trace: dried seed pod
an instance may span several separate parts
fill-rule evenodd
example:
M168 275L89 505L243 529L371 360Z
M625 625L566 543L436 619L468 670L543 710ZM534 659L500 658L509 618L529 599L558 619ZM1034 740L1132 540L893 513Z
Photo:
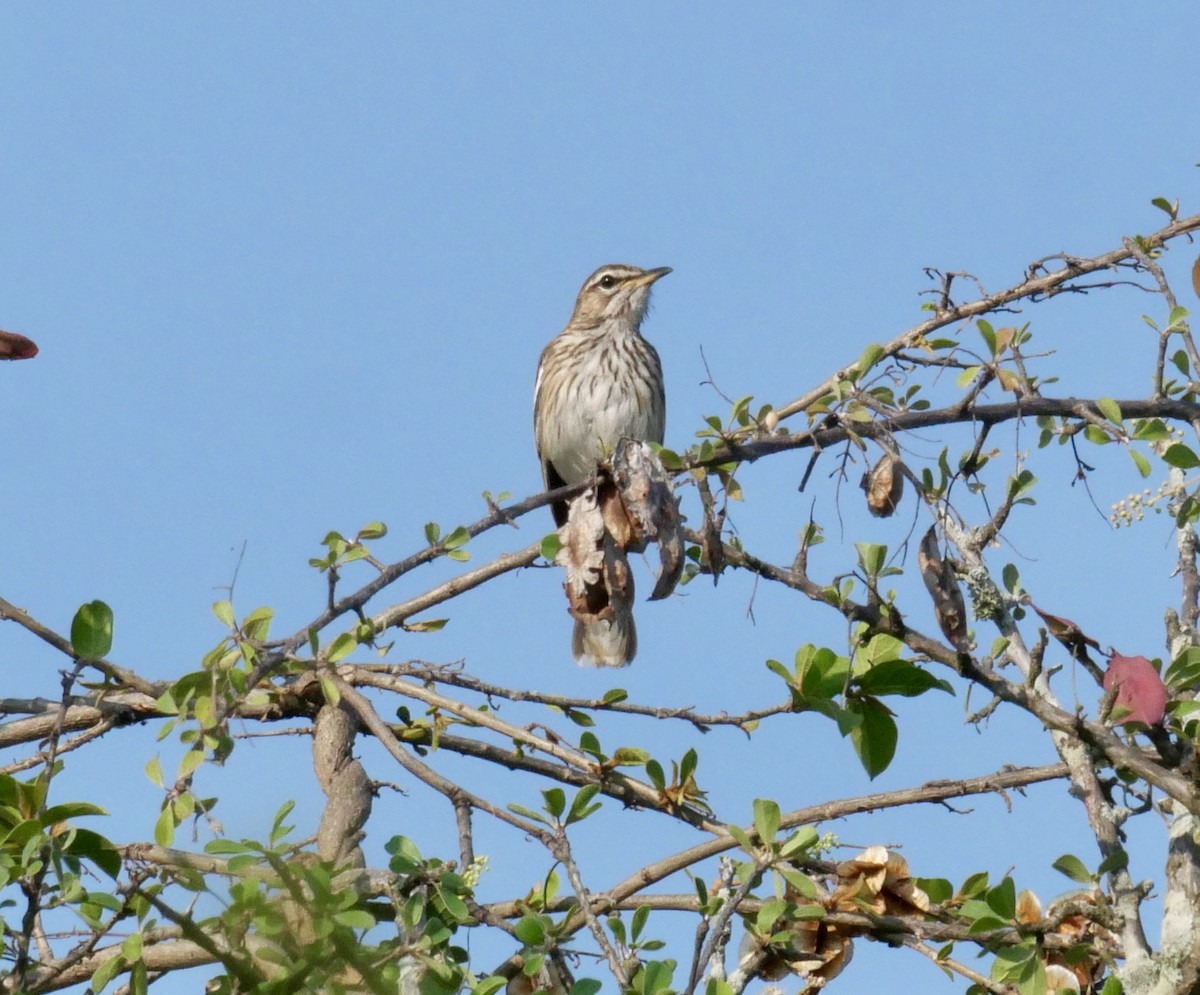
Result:
M892 454L887 453L862 477L861 486L866 495L867 508L874 517L889 518L895 511L902 497L904 488L904 475L899 462Z
M935 528L931 526L921 541L918 550L918 565L925 584L934 602L935 616L944 635L956 648L967 639L967 631L965 603L951 564L941 558Z

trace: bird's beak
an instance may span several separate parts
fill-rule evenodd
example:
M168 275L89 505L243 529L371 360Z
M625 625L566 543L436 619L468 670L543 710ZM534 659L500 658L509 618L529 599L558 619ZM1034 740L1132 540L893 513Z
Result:
M672 272L671 267L661 267L644 272L638 276L631 278L629 282L633 286L638 287L651 285L659 279Z

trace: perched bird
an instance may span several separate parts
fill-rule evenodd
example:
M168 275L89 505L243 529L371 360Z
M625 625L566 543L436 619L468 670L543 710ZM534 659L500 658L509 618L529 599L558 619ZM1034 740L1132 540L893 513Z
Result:
M665 424L665 399L661 363L655 348L640 335L640 327L647 310L652 284L672 271L666 267L647 270L619 263L600 267L582 284L572 316L564 330L546 346L540 357L535 388L534 421L535 442L547 490L583 482L594 476L598 463L622 437L662 444ZM612 617L589 622L576 621L573 639L573 655L598 665L620 666L632 660L636 650L636 631L631 614L623 610ZM568 522L568 502L560 501L551 506L558 527Z

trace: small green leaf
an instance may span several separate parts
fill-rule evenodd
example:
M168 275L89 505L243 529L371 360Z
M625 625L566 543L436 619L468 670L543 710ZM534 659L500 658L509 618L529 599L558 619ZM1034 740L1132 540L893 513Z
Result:
M1178 209L1178 202L1174 205L1165 198L1157 197L1151 201L1152 205L1167 213L1171 220L1176 220ZM1101 995L1109 995L1106 992Z
M522 805L515 803L508 803L507 808L514 813L542 824L546 824L546 820L544 816Z
M358 533L356 537L357 540L374 540L382 538L387 534L387 527L384 523L376 521L364 526Z
M440 526L435 522L428 522L424 527L424 534L427 541L431 545L437 542L441 533Z
M980 367L972 365L967 367L961 371L956 379L956 385L960 388L964 388L973 382L979 372Z
M213 613L218 620L225 626L230 629L235 628L235 617L233 607L229 600L221 600L213 603L212 608Z
M376 924L375 918L366 910L356 909L350 909L333 914L334 921L343 926L353 929L360 929L365 930L373 928Z
M1096 405L1101 414L1109 421L1119 426L1122 422L1122 414L1119 405L1115 400L1105 397L1096 399Z
M847 710L860 716L862 721L849 732L851 742L868 776L873 779L888 768L894 756L898 738L898 730L894 719L886 708L872 697L858 701L850 701L847 705Z
M629 694L625 689L615 688L606 692L603 696L602 701L606 704L615 704L627 700Z
M1151 466L1147 458L1140 452L1135 449L1131 448L1128 451L1141 477L1146 478L1150 476L1151 472Z
M591 804L600 789L599 785L586 785L579 790L572 802L565 822L568 826L585 818L601 807L600 803Z
M1096 878L1089 872L1083 862L1077 857L1071 854L1063 854L1052 863L1052 867L1071 879L1080 883L1092 884Z
M1129 864L1129 857L1127 852L1123 849L1117 849L1108 855L1101 863L1098 867L1096 873L1097 878L1105 874L1118 870L1124 869Z
M749 836L745 832L742 828L734 824L728 824L725 829L733 839L745 850L752 853L755 847Z
M357 647L357 641L351 633L342 633L335 638L327 650L326 659L331 663L335 664L349 655Z
M323 675L320 680L321 689L326 702L332 707L337 707L341 700L341 693L336 683L328 677Z
M447 550L454 550L466 544L470 540L470 535L465 527L459 526L443 539L443 547Z
M884 351L880 345L871 342L863 351L856 363L856 373L854 379L859 380L883 358Z
M559 788L552 788L542 791L545 802L545 809L552 817L556 819L561 816L565 809L566 800L564 791Z
M80 659L102 659L109 653L112 644L113 628L113 614L111 609L104 601L94 600L81 606L75 614L71 627L71 641L74 652Z
M774 840L779 828L781 816L779 806L775 801L768 799L755 799L753 803L754 825L761 841L765 844L769 844Z
M645 766L652 762L649 753L643 749L635 747L619 747L614 753L611 761L614 766ZM661 777L661 767L657 767L658 772ZM581 750L582 748L583 737L581 737Z
M1014 919L1016 912L1016 894L1015 885L1011 877L1006 877L997 885L988 892L986 900L988 905L997 915L1006 920Z
M545 933L542 923L539 918L529 915L525 915L517 922L514 928L514 936L528 947L539 947L545 943Z
M151 783L160 788L164 788L164 776L159 758L156 754L145 766L145 772Z
M875 577L879 575L886 561L887 551L887 545L862 542L854 543L857 553L859 566L868 577Z
M1172 466L1182 469L1189 469L1200 466L1200 458L1187 446L1181 443L1174 443L1166 449L1162 457L1165 462Z
M562 542L561 538L557 532L548 534L542 539L540 549L540 554L542 558L551 563L555 562L558 553L562 546Z
M169 806L163 809L155 824L154 837L157 844L162 847L170 847L173 841L176 825L173 812Z
M791 858L803 851L810 849L819 842L819 834L810 826L802 826L782 843L779 850L780 857Z

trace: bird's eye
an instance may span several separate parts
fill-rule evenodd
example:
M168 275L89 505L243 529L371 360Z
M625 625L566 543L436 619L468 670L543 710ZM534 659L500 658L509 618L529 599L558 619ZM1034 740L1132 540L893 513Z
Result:
M615 277L610 274L607 274L599 280L598 285L601 289L610 290L617 285L617 281Z

